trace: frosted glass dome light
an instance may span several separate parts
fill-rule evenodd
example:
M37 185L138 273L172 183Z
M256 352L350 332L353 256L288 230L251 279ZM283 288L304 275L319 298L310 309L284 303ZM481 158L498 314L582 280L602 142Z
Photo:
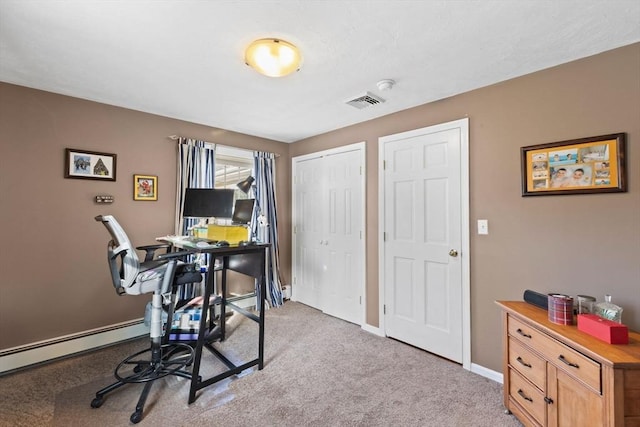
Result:
M287 41L271 38L255 40L247 48L245 52L245 63L253 68L261 74L271 77L282 77L300 69L302 57L297 47Z

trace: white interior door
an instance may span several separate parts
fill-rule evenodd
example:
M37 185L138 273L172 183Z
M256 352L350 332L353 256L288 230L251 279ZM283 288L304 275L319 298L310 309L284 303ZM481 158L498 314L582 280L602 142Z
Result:
M469 228L463 225L462 215L461 156L462 131L458 123L449 126L442 125L380 138L383 161L381 209L384 234L381 255L384 296L384 327L387 335L460 363L463 359L463 325L466 295L463 291L463 258L467 255L463 247L463 230Z
M361 324L361 294L363 286L362 214L361 161L361 151L350 151L326 156L324 160L326 209L323 243L326 247L325 258L322 267L325 274L322 309L326 313L357 324Z
M319 309L326 313L357 324L363 324L364 262L364 172L363 168L364 144L354 145L293 159L293 274L292 299Z
M325 279L320 262L324 257L325 248L322 243L324 238L323 209L322 197L323 191L323 175L321 159L301 160L295 163L295 170L293 186L294 202L293 208L294 222L294 261L293 265L294 275L294 282L292 290L292 298L317 309L322 309L322 300L321 285Z

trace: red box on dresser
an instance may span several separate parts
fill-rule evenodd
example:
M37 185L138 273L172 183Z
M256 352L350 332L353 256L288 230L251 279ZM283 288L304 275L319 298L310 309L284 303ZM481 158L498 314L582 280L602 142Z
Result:
M605 319L593 314L580 314L577 316L578 320L578 329L610 344L628 344L628 330L627 326L622 324Z

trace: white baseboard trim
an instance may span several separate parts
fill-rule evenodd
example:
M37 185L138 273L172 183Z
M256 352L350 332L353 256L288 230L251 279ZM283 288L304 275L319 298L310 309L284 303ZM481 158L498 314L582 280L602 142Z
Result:
M481 376L485 377L498 383L503 384L503 374L499 372L494 371L477 364L471 363L471 372L475 373Z
M149 327L145 326L142 319L130 321L47 340L7 349L0 352L0 375L12 371L32 365L41 363L68 356L81 352L102 347L149 334Z
M130 321L59 337L12 348L0 350L0 375L32 365L38 364L69 356L78 353L106 346L130 339L149 335L149 327L144 325L142 318ZM246 309L256 306L256 296L236 300L235 305Z
M477 364L471 363L470 371L476 374L484 377L499 383L503 385L503 374L489 369ZM382 329L377 327L372 326L364 323L361 327L364 331L369 332L382 337L386 337L386 336Z
M470 371L474 373L499 383L503 385L503 374L489 369L477 364L471 363ZM364 331L369 332L382 337L386 337L385 333L380 328L372 326L364 323L361 327Z
M366 324L364 324L360 327L365 331L382 337L386 337L385 333L379 328Z

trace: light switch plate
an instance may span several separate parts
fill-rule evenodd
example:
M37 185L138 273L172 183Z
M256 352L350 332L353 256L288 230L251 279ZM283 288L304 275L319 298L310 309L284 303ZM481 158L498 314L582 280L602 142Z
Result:
M477 221L478 233L480 235L487 235L489 234L488 229L488 220L484 219L480 219Z

